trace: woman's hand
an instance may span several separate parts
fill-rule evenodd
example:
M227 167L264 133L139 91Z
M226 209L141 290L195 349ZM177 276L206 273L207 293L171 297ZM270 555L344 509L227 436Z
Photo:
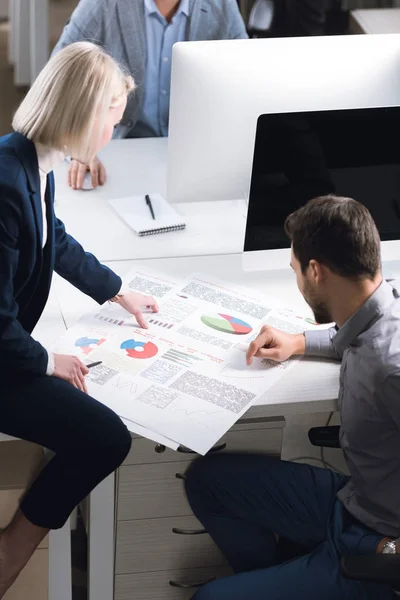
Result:
M83 184L86 173L90 170L93 188L95 188L99 185L104 185L106 178L106 172L104 167L100 160L96 157L89 165L83 164L76 160L72 160L68 172L68 185L76 190L81 189Z
M140 327L147 329L148 325L142 313L142 308L144 307L152 309L153 314L154 313L158 312L158 306L156 300L152 296L148 296L138 293L132 292L122 295L118 301L118 304L131 314L135 316L136 320Z
M84 377L89 373L88 369L77 357L69 355L54 354L54 376L64 380L68 382L78 389L86 393L87 393L87 389Z
M250 344L246 357L248 365L251 365L254 357L263 358L267 358L278 362L282 362L294 355L305 354L305 336L302 334L289 334L268 326L263 326L257 338Z

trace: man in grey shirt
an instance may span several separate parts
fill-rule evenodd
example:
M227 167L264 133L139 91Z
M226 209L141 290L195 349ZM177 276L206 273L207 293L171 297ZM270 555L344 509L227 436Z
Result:
M322 600L388 600L394 596L390 587L373 583L346 580L339 571L340 556L351 554L399 553L400 515L400 305L398 292L382 279L379 235L373 219L365 207L352 199L326 196L313 200L288 217L285 227L292 244L291 265L296 275L298 287L320 323L337 323L333 328L291 335L266 326L248 348L247 360L250 365L255 357L283 361L294 355L318 356L341 361L339 404L341 419L340 439L351 477L343 476L330 470L276 460L262 455L212 455L195 463L187 473L186 487L189 500L194 512L225 555L236 574L208 584L196 593L195 600ZM290 555L282 555L282 548L289 542Z

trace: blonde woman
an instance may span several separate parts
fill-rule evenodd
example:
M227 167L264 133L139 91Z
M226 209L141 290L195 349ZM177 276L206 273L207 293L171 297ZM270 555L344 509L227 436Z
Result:
M49 530L62 527L73 509L103 479L120 465L130 450L131 436L116 414L86 394L86 366L76 357L51 353L30 336L44 308L54 271L100 303L110 300L116 301L133 314L141 326L147 327L140 309L143 305L158 309L153 298L134 293L120 295L121 279L85 250L65 230L63 223L55 217L53 208L54 192L53 168L67 153L86 165L111 138L114 128L122 118L133 82L103 50L92 44L83 42L73 44L54 57L42 71L16 113L13 122L14 133L0 139L0 431L44 446L54 452L54 457L41 472L24 498L10 526L0 534L0 598L2 598Z

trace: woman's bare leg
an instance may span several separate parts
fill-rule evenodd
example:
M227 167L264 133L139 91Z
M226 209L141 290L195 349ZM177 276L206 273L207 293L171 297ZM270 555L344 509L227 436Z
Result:
M15 581L20 573L44 538L48 534L49 530L32 524L23 514L21 510L18 510L9 526L0 533L0 600L2 599L7 591Z

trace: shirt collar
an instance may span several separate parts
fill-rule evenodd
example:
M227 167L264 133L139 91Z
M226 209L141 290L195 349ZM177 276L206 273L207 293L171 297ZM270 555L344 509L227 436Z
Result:
M369 327L376 318L380 317L399 295L396 289L391 286L388 282L384 281L360 308L338 331L332 339L334 345L340 354L364 331Z
M147 15L152 15L157 14L161 16L158 8L156 4L155 0L144 0L145 8ZM179 7L173 18L177 17L181 13L188 17L189 17L190 13L189 6L189 0L181 0Z
M42 174L46 175L52 171L58 164L64 160L65 156L62 152L50 148L39 143L35 143L35 146L37 154L39 170Z

